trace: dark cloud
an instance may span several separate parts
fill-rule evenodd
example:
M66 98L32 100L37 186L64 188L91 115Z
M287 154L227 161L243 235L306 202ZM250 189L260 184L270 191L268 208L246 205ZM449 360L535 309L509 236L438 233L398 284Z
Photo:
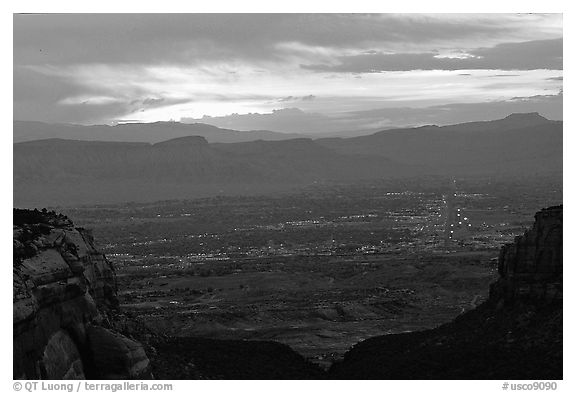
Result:
M554 39L552 40L542 40L517 43L506 43L497 45L491 48L483 48L470 51L470 57L458 58L440 57L434 52L423 53L365 54L350 56L342 56L338 58L339 64L335 65L317 64L300 66L306 69L327 72L340 72L367 73L391 71L432 70L496 69L505 70L525 70L544 69L563 70L563 62L562 39Z
M63 100L71 96L83 95L87 93L100 94L101 92L87 89L61 77L45 75L26 68L14 67L13 97L14 103L14 119L46 121L57 123L61 122L82 123L93 120L100 120L102 116L119 115L125 111L117 105L101 105L92 107L88 105L76 106L58 104Z
M193 100L186 98L162 98L164 97L156 98L148 97L146 98L133 100L129 102L129 106L134 110L150 109L163 107L185 103L192 102Z
M311 101L315 99L317 97L314 95L308 95L304 96L289 96L278 99L277 102L286 102L305 101Z
M13 98L14 102L14 118L18 120L34 120L55 123L87 123L100 122L120 116L124 116L137 111L163 107L188 102L192 100L185 98L180 99L160 97L148 97L146 91L133 87L130 91L118 92L110 103L91 103L90 97L97 96L109 97L111 92L106 88L95 86L90 87L79 84L60 76L48 75L23 67L16 67L13 74L14 80ZM64 103L72 97L87 97L83 100L79 99L77 103Z
M101 123L103 119L108 119L112 117L124 116L130 112L125 105L115 103L98 105L47 105L41 101L37 100L19 101L14 103L14 120L32 120L41 121L49 123L65 123L88 124L94 124Z
M335 14L55 14L43 15L14 15L14 64L27 64L131 63L146 64L193 62L209 59L256 58L269 58L279 55L276 44L298 42L306 45L338 48L349 47L366 47L367 53L371 55L375 43L419 43L458 39L502 36L516 29L489 16L478 15L475 19L452 19L447 21L440 18L406 14L400 17L395 15Z
M15 102L30 100L37 100L49 103L54 103L71 95L78 94L86 90L63 78L52 76L48 76L23 67L15 67L13 73L13 98Z

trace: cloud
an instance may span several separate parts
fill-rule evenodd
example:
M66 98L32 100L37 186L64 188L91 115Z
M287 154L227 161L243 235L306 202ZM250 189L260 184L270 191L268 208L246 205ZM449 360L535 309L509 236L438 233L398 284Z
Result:
M370 73L392 71L428 70L471 70L475 69L514 70L524 70L547 69L559 70L563 69L562 38L552 40L543 40L518 43L507 43L499 44L491 48L483 48L470 51L468 57L439 57L436 52L418 53L364 54L349 56L342 56L338 58L339 64L333 65L322 64L300 65L305 69L324 72Z
M330 117L317 113L311 113L305 112L297 108L274 109L271 113L264 113L234 114L226 116L215 117L205 116L201 118L182 118L181 121L185 123L195 123L199 122L213 125L219 127L236 129L237 130L267 130L292 133L315 133L326 129L330 122Z
M371 110L343 112L336 116L329 116L318 113L309 113L296 108L288 108L265 114L254 113L241 115L237 114L219 117L183 118L181 122L192 123L201 122L220 127L242 130L266 129L281 132L291 132L315 134L319 136L324 134L352 132L362 130L375 130L397 127L409 127L429 124L444 125L473 121L479 121L500 119L512 113L537 112L546 117L553 120L559 120L563 119L562 110L563 93L558 94L533 96L529 97L516 97L509 100L502 100L477 103L437 105L422 108L404 107L398 107L380 108Z
M115 103L110 103L103 105L65 105L59 104L74 97L89 96L107 96L106 90L88 89L67 78L39 73L27 68L14 67L14 91L13 95L14 105L13 117L17 120L37 120L55 123L63 122L82 123L97 121L103 117L118 116L125 112L125 108Z
M315 99L316 97L317 96L311 94L309 95L303 96L297 97L299 96L289 96L281 98L276 101L280 102L286 102L305 101L311 101Z
M61 122L80 123L85 124L124 116L138 111L171 106L191 101L190 98L163 97L159 95L150 96L148 92L138 86L128 86L120 87L121 83L112 83L112 87L106 83L85 83L86 81L72 77L65 72L41 72L37 69L25 67L14 67L14 119L31 119L56 123Z
M159 67L86 65L82 66L49 66L15 67L14 110L15 118L53 122L105 123L124 118L137 119L144 122L192 117L197 119L205 115L217 117L235 113L269 113L276 109L297 107L309 113L318 113L332 116L347 112L385 107L423 107L445 103L486 101L498 98L544 94L561 88L561 82L547 79L561 75L560 71L535 70L507 73L510 77L492 78L494 70L473 70L464 78L456 71L418 71L363 74L362 79L356 79L354 74L346 73L329 74L334 78L325 78L325 74L313 72L287 72L283 69L261 73L259 68L240 67L234 77L228 77L228 67L206 70L202 67ZM293 128L321 130L321 123L315 123L307 127L298 119Z
M543 70L531 71L538 67L562 70L562 15L554 14L383 14L49 14L49 15L14 15L14 118L54 122L105 123L124 118L151 121L185 117L200 118L204 115L219 117L233 113L261 113L257 119L282 118L286 128L321 130L321 119L343 127L349 119L354 127L360 123L349 117L353 111L389 107L421 107L458 102L482 102L516 96L531 96L557 90L559 80L546 80L562 73ZM514 68L517 77L489 79L487 75L501 75ZM294 108L301 108L305 113L271 111ZM288 117L295 123L288 127Z
M84 64L89 63L122 64L192 64L209 60L240 59L263 59L282 60L292 52L308 48L317 48L321 50L342 49L369 53L374 50L420 47L424 44L432 44L437 47L457 46L480 40L489 44L510 40L514 42L561 36L561 15L469 14L437 15L402 14L142 14L73 14L19 15L14 15L14 64Z

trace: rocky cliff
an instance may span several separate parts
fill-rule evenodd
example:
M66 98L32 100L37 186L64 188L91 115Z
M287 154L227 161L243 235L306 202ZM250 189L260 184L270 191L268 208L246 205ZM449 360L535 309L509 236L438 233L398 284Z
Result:
M544 209L537 213L532 228L526 231L524 235L516 237L515 242L505 246L501 249L498 268L500 277L498 281L491 286L491 301L509 301L520 300L529 298L553 301L562 299L563 243L563 229L562 225L563 217L563 206L557 206Z
M116 279L113 265L96 249L90 232L73 226L72 222L65 217L54 213L14 209L13 282L13 378L18 379L123 379L150 377L149 361L143 348L139 343L112 330L111 318L117 305L116 290Z
M536 214L533 226L511 244L502 248L499 259L499 280L492 284L488 301L473 310L463 314L451 322L434 329L424 331L376 337L360 342L346 354L343 361L330 368L329 377L339 379L562 379L563 326L562 303L562 205L541 210Z

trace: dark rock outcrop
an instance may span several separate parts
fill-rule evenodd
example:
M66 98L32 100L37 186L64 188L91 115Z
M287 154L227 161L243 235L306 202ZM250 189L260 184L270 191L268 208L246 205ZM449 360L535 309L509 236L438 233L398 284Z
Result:
M312 379L325 379L326 374L320 367L307 361L299 354L286 345L276 342L267 341L233 340L220 340L190 337L172 337L154 341L155 354L151 358L154 375L161 379L205 379L260 380L293 379L307 380Z
M144 378L150 376L147 358L141 344L108 330L111 316L117 305L115 272L112 264L94 246L93 238L88 231L73 226L69 219L54 213L14 209L13 309L13 378L18 379L47 379ZM102 367L104 358L110 367Z
M86 333L88 346L92 352L91 356L95 369L94 377L98 378L115 379L136 379L148 373L149 361L144 349L141 344L118 333L99 326L90 325L87 329Z
M534 226L522 236L517 237L514 243L506 246L502 249L499 260L499 280L492 285L489 300L473 310L463 314L451 322L434 329L424 331L375 337L359 343L346 353L343 361L332 366L328 377L335 379L526 379L534 380L562 379L563 350L562 309L562 205L542 210L536 214Z
M491 299L507 301L526 299L557 300L562 299L562 278L563 266L562 259L563 241L562 237L563 233L562 221L563 217L563 206L557 206L544 209L536 214L536 220L532 228L526 231L524 235L516 237L515 242L503 247L500 254L498 267L500 278L496 283L491 286Z

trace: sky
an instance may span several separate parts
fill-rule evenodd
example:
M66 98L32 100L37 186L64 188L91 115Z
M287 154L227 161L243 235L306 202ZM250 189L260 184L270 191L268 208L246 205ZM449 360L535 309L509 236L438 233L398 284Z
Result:
M262 129L284 132L320 133L497 119L514 112L538 112L551 119L562 120L563 53L562 14L65 14L36 15L14 15L14 119L54 123L101 124L166 121L200 122L239 130Z

